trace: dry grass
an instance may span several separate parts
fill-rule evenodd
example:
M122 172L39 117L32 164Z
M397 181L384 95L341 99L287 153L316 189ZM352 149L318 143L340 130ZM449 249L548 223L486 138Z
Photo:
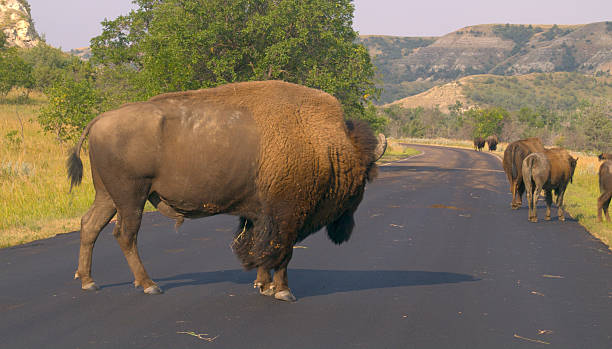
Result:
M573 153L573 156L579 158L573 180L573 184L570 184L565 195L565 205L568 212L573 217L593 235L599 239L609 247L612 247L612 223L604 222L601 223L597 222L597 198L600 196L598 174L600 164L598 158L595 156L578 153Z
M386 163L403 159L407 158L411 156L416 155L420 153L420 151L401 144L396 140L392 139L388 139L388 145L384 155L379 161L381 163Z
M28 105L0 104L0 247L10 246L42 238L50 237L63 232L78 230L78 218L85 212L92 201L94 192L89 171L89 164L87 156L83 156L85 171L83 185L73 189L72 194L68 194L69 188L65 166L66 155L71 145L57 143L53 136L45 134L35 120L37 111L44 102L44 95L32 95L34 102Z

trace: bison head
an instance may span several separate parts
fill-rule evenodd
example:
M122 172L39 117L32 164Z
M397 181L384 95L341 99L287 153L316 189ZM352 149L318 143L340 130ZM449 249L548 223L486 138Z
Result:
M570 168L570 183L573 183L573 177L575 169L577 165L577 162L579 158L574 159L574 158L570 156L569 160Z

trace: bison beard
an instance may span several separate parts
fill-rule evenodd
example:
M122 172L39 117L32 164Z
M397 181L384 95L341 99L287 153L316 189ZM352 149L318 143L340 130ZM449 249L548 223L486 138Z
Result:
M231 247L245 269L249 270L255 268L274 269L281 265L285 265L291 257L292 246L321 229L324 225L320 221L305 218L301 229L298 229L297 234L291 234L292 229L281 230L278 224L278 217L295 217L297 213L293 212L288 208L295 207L294 203L287 202L283 205L277 205L277 211L281 207L286 208L282 211L255 219L249 219L241 216ZM359 161L370 164L366 171L366 180L373 181L377 175L377 168L371 155L379 151L385 151L377 148L380 143L373 135L369 125L362 121L347 120L345 123L350 137L358 152L364 157ZM362 192L346 200L352 205L333 221L326 226L328 238L336 244L341 244L349 240L355 224L353 214L362 198Z

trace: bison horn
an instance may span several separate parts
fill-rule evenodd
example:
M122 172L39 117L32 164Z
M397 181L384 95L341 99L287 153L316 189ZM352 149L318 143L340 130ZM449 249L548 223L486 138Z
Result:
M387 141L385 135L381 133L379 133L378 138L378 144L375 150L375 161L376 161L382 157L386 150L387 146Z

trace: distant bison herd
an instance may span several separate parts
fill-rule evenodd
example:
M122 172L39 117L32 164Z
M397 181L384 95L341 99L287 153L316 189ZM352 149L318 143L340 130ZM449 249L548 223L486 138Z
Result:
M482 150L485 146L486 143L488 146L489 151L495 151L497 148L498 140L497 136L493 135L492 135L485 138L481 137L478 137L474 138L474 149L478 151L482 151Z

